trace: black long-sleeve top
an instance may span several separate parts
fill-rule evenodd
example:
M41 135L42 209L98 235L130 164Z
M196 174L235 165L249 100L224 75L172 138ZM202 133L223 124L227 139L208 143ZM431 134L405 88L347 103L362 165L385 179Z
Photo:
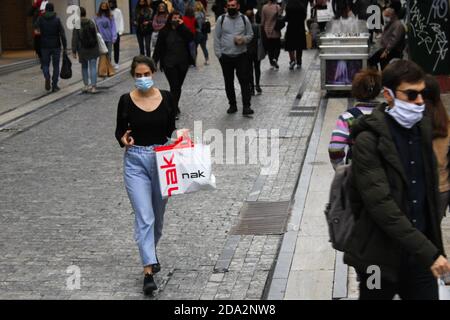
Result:
M161 62L161 67L188 64L194 64L194 61L190 53L189 46L189 42L193 41L194 37L191 31L183 24L181 24L174 30L168 25L163 28L158 34L158 37L153 55L155 63Z
M148 112L143 110L134 104L129 93L122 95L118 105L117 120L115 136L121 147L124 147L121 139L127 130L131 130L131 136L133 137L135 145L142 146L161 145L166 143L176 128L175 123L175 116L173 102L170 92L164 90L160 90L163 99L159 106L154 111Z

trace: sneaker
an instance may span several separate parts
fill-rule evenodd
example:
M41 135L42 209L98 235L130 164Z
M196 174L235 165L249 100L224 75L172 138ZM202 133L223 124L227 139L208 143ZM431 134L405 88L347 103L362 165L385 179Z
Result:
M50 83L50 79L45 79L45 90L50 91L51 88Z
M293 70L296 64L296 62L294 61L290 61L289 66L289 70Z
M52 91L52 92L56 92L60 91L60 88L56 85L57 86L53 86Z
M254 110L249 107L245 108L243 110L243 115L249 115L254 114Z
M149 295L155 290L157 290L157 286L155 282L152 274L145 274L143 288L144 294Z
M120 67L119 64L115 64L114 67L115 71L118 71Z
M209 61L210 60L206 60L204 64L205 66L210 64Z
M91 87L89 86L84 86L81 91L83 92L81 93L86 93L90 91L91 89Z
M228 114L232 114L237 112L238 110L237 111L237 106L230 106L228 110L227 111Z
M258 85L256 85L255 89L257 90L255 91L259 94L262 94L262 90L260 86Z
M302 68L302 64L301 63L297 63L297 69L301 69Z
M92 86L89 91L89 93L94 94L98 93L98 91L95 86Z

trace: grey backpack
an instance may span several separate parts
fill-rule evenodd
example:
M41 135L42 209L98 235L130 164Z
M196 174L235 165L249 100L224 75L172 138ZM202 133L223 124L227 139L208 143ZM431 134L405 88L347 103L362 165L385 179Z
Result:
M329 201L326 207L325 212L329 230L330 241L334 249L341 251L344 251L345 246L351 234L355 222L355 218L351 206L350 200L351 178L351 164L345 164L347 165L338 166L336 170L334 178L331 185Z

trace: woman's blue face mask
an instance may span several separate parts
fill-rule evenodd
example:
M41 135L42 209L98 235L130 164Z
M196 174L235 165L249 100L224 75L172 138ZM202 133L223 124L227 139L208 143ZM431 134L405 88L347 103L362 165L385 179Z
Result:
M135 85L138 90L144 92L149 90L154 84L154 82L151 76L147 76L149 77L143 77L135 78Z

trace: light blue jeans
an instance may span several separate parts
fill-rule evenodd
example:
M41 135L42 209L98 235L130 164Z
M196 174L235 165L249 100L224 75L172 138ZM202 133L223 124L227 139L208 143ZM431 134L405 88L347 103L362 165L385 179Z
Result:
M156 162L156 158L153 146L144 147L140 146L132 146L125 152L124 161L124 178L125 184L130 201L135 214L135 239L138 245L139 250L143 266L147 266L157 263L156 252L156 246L162 235L163 224L165 208L167 200L162 198L160 188Z
M95 59L86 60L82 60L81 64L82 66L82 76L85 86L92 85L92 86L96 86L97 80L97 58L93 58Z

